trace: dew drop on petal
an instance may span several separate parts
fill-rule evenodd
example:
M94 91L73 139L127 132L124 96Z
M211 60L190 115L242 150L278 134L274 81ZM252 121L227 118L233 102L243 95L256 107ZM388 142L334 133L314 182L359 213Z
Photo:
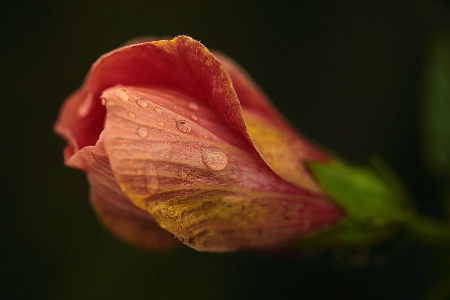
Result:
M127 114L131 119L132 117L132 119L136 117L136 114L133 112L129 111Z
M229 178L234 179L238 177L238 171L235 169L233 168L229 170L227 174Z
M187 178L189 172L187 170L183 169L181 169L178 173L179 177L183 179Z
M162 113L162 109L158 107L156 107L155 109L154 107L154 111L161 114Z
M189 108L193 110L198 110L198 105L196 103L192 102L191 101L188 105L188 109Z
M136 104L143 108L145 108L149 105L148 104L147 100L141 98L137 98L136 100Z
M144 138L148 136L148 129L144 127L141 127L137 129L137 132L138 136Z
M129 99L129 95L128 94L125 90L121 89L119 89L114 91L114 95L123 100L126 101Z
M164 123L161 121L160 120L157 124L162 127L164 127Z
M189 125L187 121L183 120L180 120L176 122L176 126L178 130L184 133L187 133L191 131L192 129L190 125Z
M205 165L212 170L217 171L223 170L226 166L228 162L227 160L227 156L226 155L221 149L213 147L209 148L203 147L202 150L202 160Z
M111 107L116 105L116 101L112 99L108 99L102 98L102 104L108 107Z

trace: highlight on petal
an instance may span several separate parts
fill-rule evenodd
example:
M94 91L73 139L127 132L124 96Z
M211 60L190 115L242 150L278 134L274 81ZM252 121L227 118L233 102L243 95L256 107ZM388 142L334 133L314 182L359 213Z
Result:
M341 212L327 199L321 195L305 191L283 180L272 172L243 137L236 134L204 103L183 92L165 90L158 87L150 88L115 86L102 94L107 110L107 115L103 137L113 172L122 190L138 207L152 215L161 226L172 233L185 243L198 250L227 251L242 248L254 248L269 247L299 236L313 229L322 228L342 217Z

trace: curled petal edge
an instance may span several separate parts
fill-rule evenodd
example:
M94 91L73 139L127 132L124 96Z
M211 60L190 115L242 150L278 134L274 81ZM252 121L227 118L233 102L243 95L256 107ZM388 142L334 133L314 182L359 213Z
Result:
M56 130L67 137L74 150L66 152L68 156L85 146L96 144L95 134L101 133L104 120L104 109L98 100L103 90L118 84L140 86L157 85L179 89L207 102L211 109L217 112L230 127L248 140L261 157L273 171L286 181L317 193L323 193L314 179L304 166L304 161L329 161L329 156L309 143L295 132L292 128L276 111L261 91L237 64L220 53L216 57L199 42L187 36L179 36L171 40L162 40L130 45L120 48L102 56L93 66L79 95L69 100L57 123ZM265 131L271 131L273 139L267 139L255 130L255 124L259 127L267 125ZM70 116L83 95L84 100L75 113L76 118ZM274 141L281 147L273 147ZM257 114L261 118L252 118Z
M197 122L182 121L190 130L179 130L177 120L185 118L182 106L193 102L181 100L188 95L178 94L169 111L158 96L159 89L149 89L121 86L117 86L103 92L107 115L103 138L115 177L122 190L138 207L152 215L161 227L175 235L182 242L199 251L230 251L247 248L265 248L275 246L316 229L325 227L341 218L343 214L326 197L305 191L284 181L273 173L260 159L258 155L210 136L208 131L200 125L207 116L199 114ZM215 149L214 160L220 153L221 164L211 166L204 156L204 149ZM168 99L169 92L159 94ZM231 130L225 124L221 131ZM203 105L199 102L197 110L201 110Z

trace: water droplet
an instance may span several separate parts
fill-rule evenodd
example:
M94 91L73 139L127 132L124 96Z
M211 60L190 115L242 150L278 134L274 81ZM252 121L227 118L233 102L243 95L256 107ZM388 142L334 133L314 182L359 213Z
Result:
M148 136L148 129L144 127L141 127L137 129L137 132L138 136L144 138Z
M198 110L198 105L196 103L192 102L191 101L188 105L188 109L189 108L193 110Z
M161 114L162 113L162 109L158 107L156 107L155 109L154 107L154 111Z
M198 121L198 117L194 115L191 115L191 119L195 121Z
M187 178L189 171L184 169L181 169L178 173L179 177L183 179Z
M129 95L128 94L125 90L121 89L119 89L114 91L114 95L123 100L126 101L129 99Z
M110 98L111 99L102 98L102 104L108 107L114 106L116 105L116 101L115 100Z
M235 169L233 168L229 170L227 174L229 178L234 179L238 177L238 171Z
M137 115L133 112L130 111L126 114L131 118L135 118L136 116Z
M191 131L192 129L190 125L189 125L187 121L183 120L180 120L176 122L176 126L178 130L184 133L187 133Z
M143 108L145 108L149 105L148 104L147 100L141 98L137 98L136 100L136 104Z
M162 127L164 126L164 123L161 121L160 120L157 124Z
M219 171L224 169L228 163L226 154L225 154L221 149L217 148L212 147L214 148L202 148L202 159L205 165L212 170Z

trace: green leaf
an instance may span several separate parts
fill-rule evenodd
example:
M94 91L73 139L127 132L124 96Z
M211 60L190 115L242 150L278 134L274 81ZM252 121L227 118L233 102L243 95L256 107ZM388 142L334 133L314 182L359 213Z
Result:
M412 212L408 203L399 191L390 187L375 169L354 166L338 161L326 164L310 163L309 167L317 178L321 187L325 189L341 207L343 207L351 218L363 222L368 222L376 224L381 224L394 221L403 222Z
M429 219L418 215L408 198L405 189L393 171L379 159L373 160L374 168L356 166L339 161L334 161L330 163L308 163L308 167L316 177L320 185L333 200L344 209L347 215L343 221L328 229L313 234L298 242L302 244L311 244L318 243L343 246L365 246L388 240L404 232L417 239L429 243L450 243L450 224L443 222Z

